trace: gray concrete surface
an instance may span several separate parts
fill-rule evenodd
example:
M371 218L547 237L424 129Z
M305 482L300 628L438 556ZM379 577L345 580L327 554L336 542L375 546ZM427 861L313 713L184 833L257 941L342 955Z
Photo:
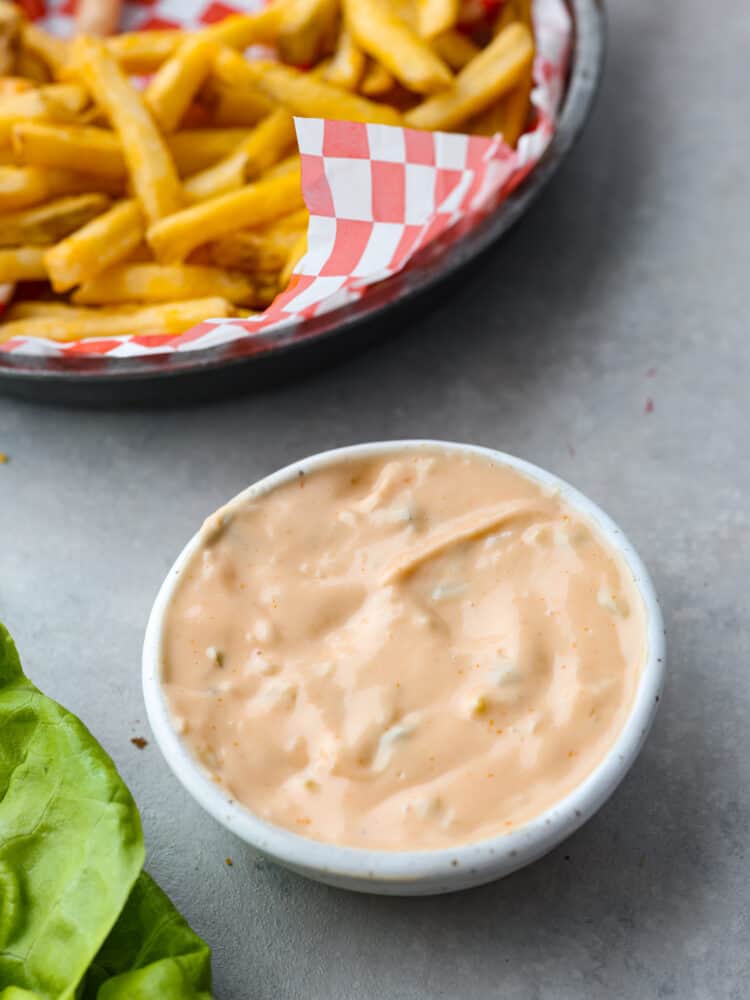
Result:
M619 0L611 5L611 50L604 92L583 142L533 212L444 305L369 354L305 382L253 398L170 412L73 412L0 400L0 447L12 460L0 469L0 616L12 628L33 679L85 719L116 760L142 808L149 851L148 866L214 948L216 993L223 1000L430 1000L434 998L738 1000L749 995L750 686L747 620L750 520L748 321L750 201L747 193L750 14L742 0L669 4ZM148 734L140 692L138 651L154 591L181 545L204 515L251 480L299 456L338 444L409 434L478 441L524 455L574 481L622 522L650 566L663 601L670 645L669 681L661 713L645 751L615 797L587 826L548 858L502 882L452 897L408 901L357 896L317 886L256 860L196 807L171 776L153 743L139 751L129 739Z

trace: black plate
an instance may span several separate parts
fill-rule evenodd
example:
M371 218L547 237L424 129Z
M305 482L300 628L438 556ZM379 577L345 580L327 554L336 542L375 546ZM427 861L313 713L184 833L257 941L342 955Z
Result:
M479 223L458 225L447 231L414 259L407 269L370 288L364 298L311 320L298 327L200 351L129 358L27 357L12 354L0 355L0 392L36 400L89 404L105 404L135 402L165 403L210 397L269 384L313 370L385 336L395 328L394 312L403 320L418 303L422 307L425 293L457 276L461 269L499 239L523 214L563 161L585 124L601 79L605 36L602 0L567 0L573 19L573 45L569 80L555 135L543 158L526 179L500 206Z

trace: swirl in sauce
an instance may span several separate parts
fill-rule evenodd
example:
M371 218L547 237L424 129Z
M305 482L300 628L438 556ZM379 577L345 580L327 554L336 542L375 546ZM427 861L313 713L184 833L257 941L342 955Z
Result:
M604 758L627 718L646 655L646 632L643 605L627 567L587 519L556 495L514 470L475 456L427 450L336 463L219 512L206 522L200 545L178 582L164 623L164 687L178 731L197 760L229 794L265 820L321 841L373 849L434 849L484 839L516 828L562 799Z

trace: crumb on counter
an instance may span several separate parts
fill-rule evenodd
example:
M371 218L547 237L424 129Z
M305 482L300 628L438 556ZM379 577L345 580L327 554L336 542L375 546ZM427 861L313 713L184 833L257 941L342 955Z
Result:
M225 860L225 864L229 867L233 867L233 860L229 857L228 856Z
M141 750L148 746L148 742L145 738L141 737L133 737L130 741L134 746Z
M0 452L0 465L9 463L9 457L6 453Z

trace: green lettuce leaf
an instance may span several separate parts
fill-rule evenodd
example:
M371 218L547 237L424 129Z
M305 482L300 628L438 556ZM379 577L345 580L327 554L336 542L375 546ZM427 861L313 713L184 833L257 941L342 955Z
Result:
M0 624L0 992L0 1000L116 1000L120 998L160 997L164 1000L204 1000L210 996L210 954L206 945L195 935L159 888L141 871L144 859L143 836L137 807L113 763L79 719L39 692L23 673L17 651L6 629Z
M86 978L80 1000L149 1000L156 997L166 1000L210 1000L211 974L209 948L192 930L164 893L146 873L142 873L136 883L123 912L95 960Z

